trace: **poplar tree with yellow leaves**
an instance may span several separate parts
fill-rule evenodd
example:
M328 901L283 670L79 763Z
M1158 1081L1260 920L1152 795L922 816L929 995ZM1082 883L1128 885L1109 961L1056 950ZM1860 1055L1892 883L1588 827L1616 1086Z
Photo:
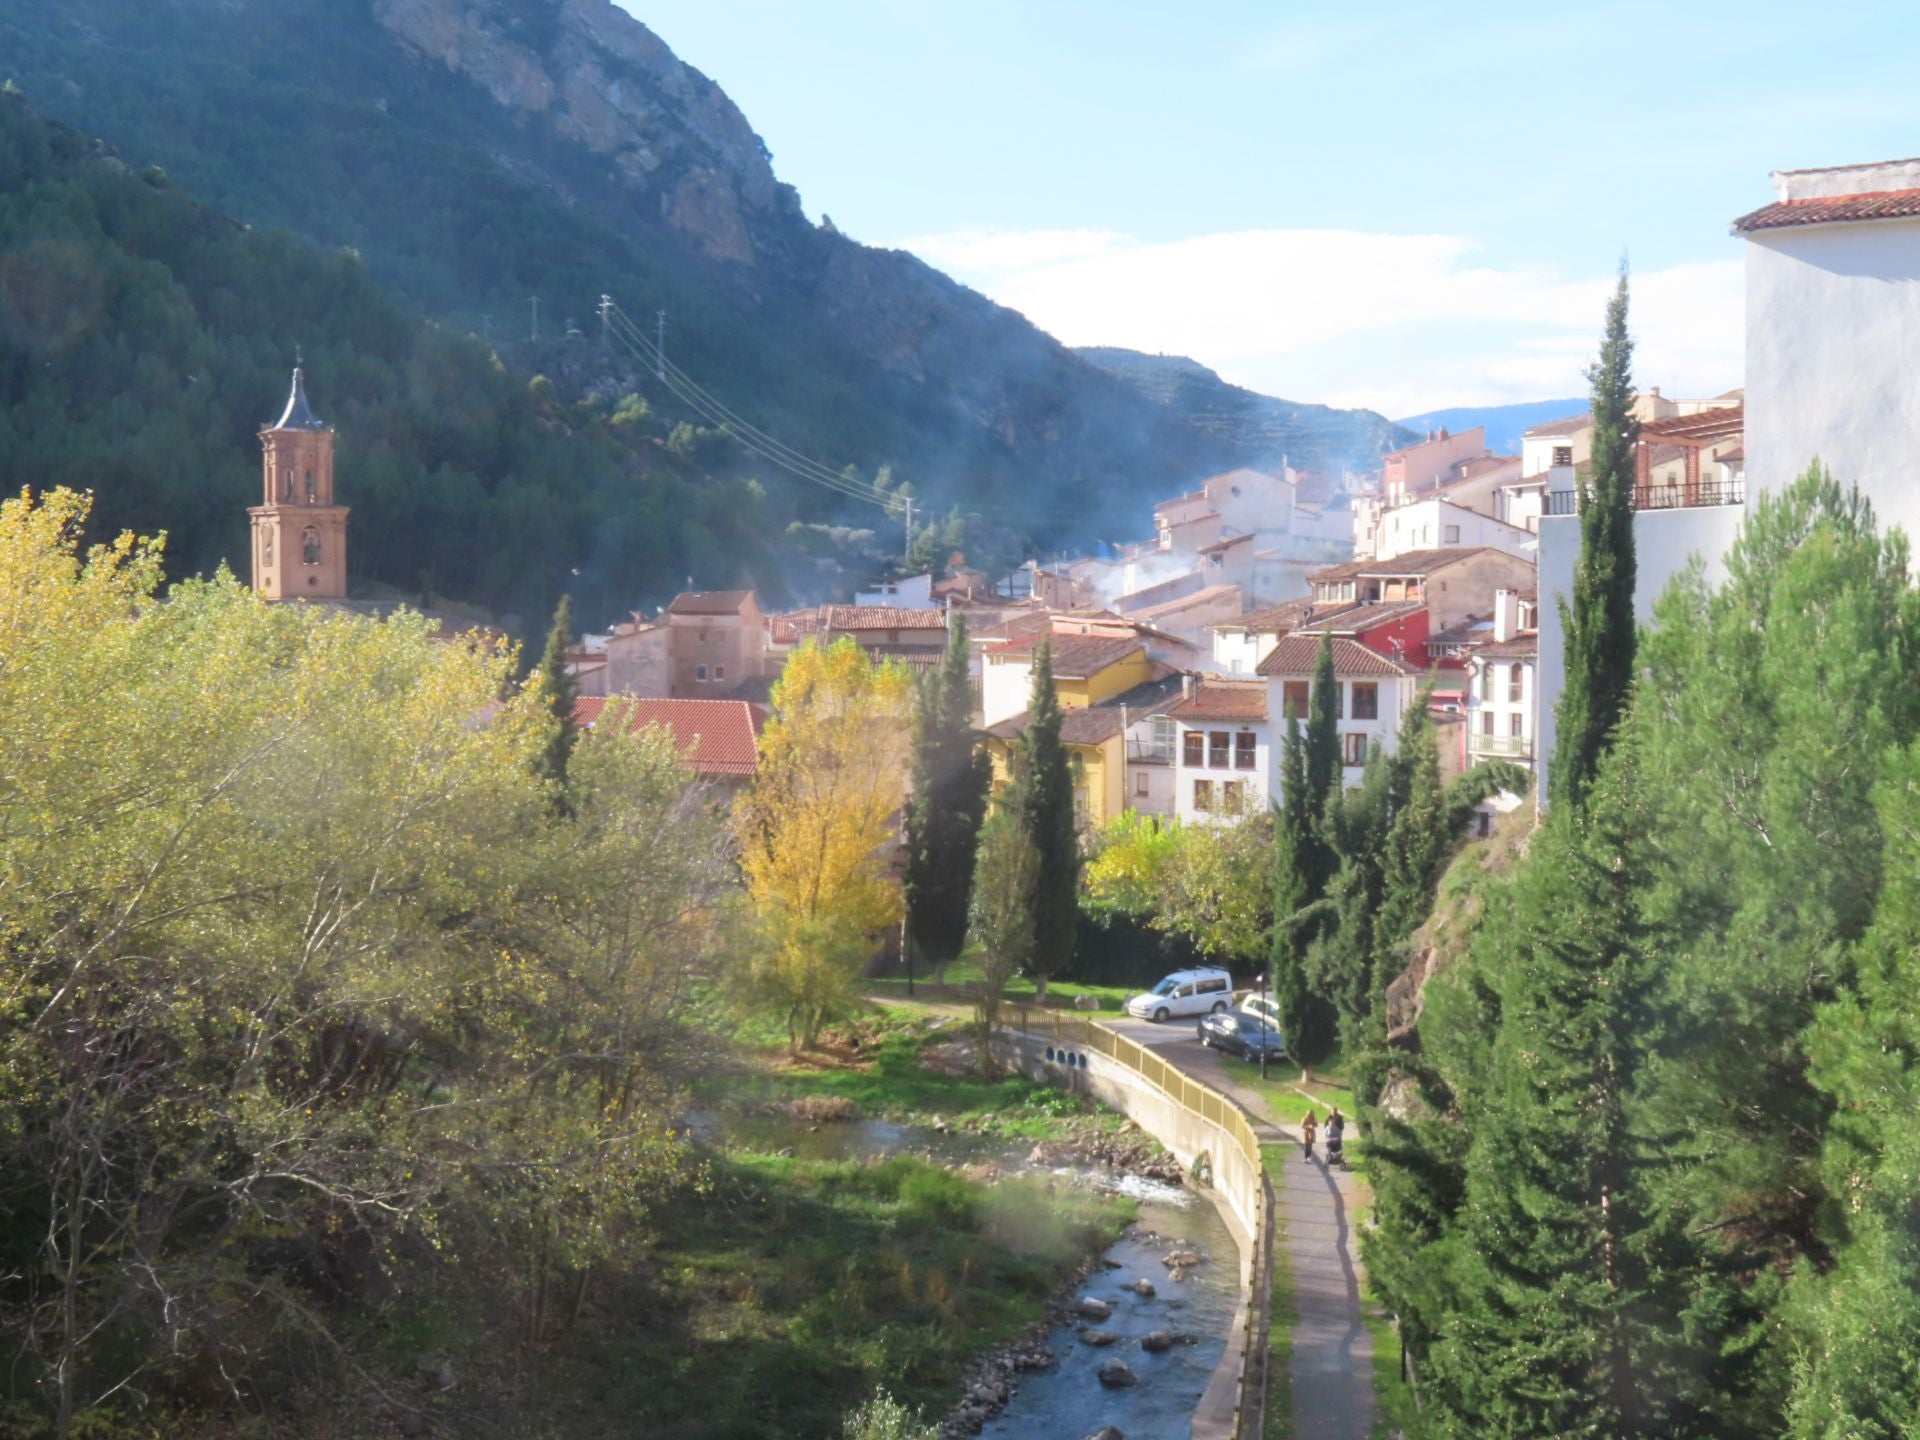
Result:
M774 712L762 736L759 775L737 805L735 817L743 875L762 930L753 970L756 991L783 1012L790 1043L796 1049L812 1046L822 1026L844 1006L862 964L882 933L899 924L902 912L901 889L891 870L897 818L904 800L912 685L904 666L873 662L853 640L844 637L826 648L809 641L791 654L771 697Z

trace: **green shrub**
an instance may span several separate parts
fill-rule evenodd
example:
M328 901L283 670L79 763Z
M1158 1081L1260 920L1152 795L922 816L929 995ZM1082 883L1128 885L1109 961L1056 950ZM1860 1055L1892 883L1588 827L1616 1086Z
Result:
M944 1170L922 1165L907 1176L900 1186L899 1197L903 1217L929 1227L970 1232L978 1228L979 1218L974 1187L962 1177Z

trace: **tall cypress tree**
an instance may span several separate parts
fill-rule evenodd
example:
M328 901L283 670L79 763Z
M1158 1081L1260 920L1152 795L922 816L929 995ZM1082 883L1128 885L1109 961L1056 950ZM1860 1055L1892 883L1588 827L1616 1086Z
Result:
M1634 672L1636 639L1634 609L1636 570L1633 524L1638 426L1633 416L1632 343L1628 330L1628 277L1624 266L1608 306L1600 358L1590 369L1592 426L1591 479L1579 485L1581 546L1568 599L1560 604L1565 639L1564 686L1558 707L1557 738L1550 773L1552 799L1577 808L1593 780L1603 750L1622 715Z
M1041 639L1034 658L1028 725L1017 750L1020 819L1040 860L1035 884L1034 955L1032 966L1038 997L1044 1000L1047 981L1071 965L1077 938L1081 855L1075 813L1071 762L1061 738L1062 715L1051 667L1051 646L1049 637Z
M1275 818L1274 927L1270 958L1270 984L1278 1009L1279 1026L1291 1057L1308 1073L1331 1053L1334 1039L1334 1009L1314 987L1308 973L1308 959L1317 923L1302 913L1317 902L1326 883L1325 848L1306 777L1305 749L1297 717L1289 717L1282 762L1282 806Z
M1340 695L1334 667L1331 634L1322 632L1309 699L1309 716L1306 729L1305 786L1314 816L1323 813L1329 799L1341 786L1342 760L1338 730Z
M944 662L921 687L914 723L913 792L906 814L906 866L907 944L927 958L939 976L958 955L966 940L976 852L991 773L990 761L975 743L971 722L967 627L963 614L953 614Z
M554 721L554 726L540 760L539 772L558 786L565 786L569 762L576 742L573 713L578 695L578 681L567 669L566 655L572 640L569 597L563 595L556 608L543 653L537 668L541 679L543 700Z

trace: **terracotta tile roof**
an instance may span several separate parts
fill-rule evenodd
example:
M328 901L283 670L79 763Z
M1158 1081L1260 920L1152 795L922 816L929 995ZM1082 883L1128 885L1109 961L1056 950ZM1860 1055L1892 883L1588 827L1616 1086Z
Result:
M736 614L753 598L754 592L748 589L710 592L681 592L668 607L670 614L708 616Z
M1139 636L1057 635L1052 636L1051 659L1053 673L1057 678L1086 679L1144 649L1144 642ZM988 659L1020 657L1030 662L1040 637L1028 636L1009 641L986 651Z
M1323 631L1334 634L1359 634L1383 624L1389 623L1423 611L1426 607L1422 601L1394 601L1357 604L1333 611L1323 616L1305 622L1294 629L1295 634L1317 634Z
M581 729L598 725L608 705L625 706L630 728L637 730L656 724L666 726L697 776L751 776L757 772L759 723L753 706L742 700L648 699L581 697L574 702L573 723Z
M1176 719L1198 721L1250 721L1263 722L1268 719L1268 687L1264 682L1205 679L1196 686L1193 695L1173 706L1168 713Z
M1206 587L1179 598L1141 608L1130 613L1130 618L1149 624L1177 615L1188 609L1230 602L1238 606L1241 588L1236 584L1223 584Z
M1313 616L1316 602L1310 597L1302 597L1261 608L1232 619L1218 622L1213 628L1218 630L1269 631L1284 633ZM1327 613L1336 613L1342 606L1336 603L1331 606Z
M1582 414L1548 422L1530 428L1524 432L1524 437L1541 438L1575 434L1591 426L1591 413L1587 412Z
M947 626L945 609L913 609L897 607L837 605L822 605L819 614L819 627L823 631L892 630L944 630Z
M776 644L794 644L804 637L818 633L818 611L810 609L777 614L768 618L768 627L771 640Z
M1181 677L1165 666L1156 666L1160 677L1090 707L1064 709L1062 713L1062 740L1069 745L1093 746L1102 745L1120 732L1123 705L1128 725L1153 715L1168 713L1182 698ZM1023 734L1029 722L1029 712L1023 712L988 727L987 733L999 739L1011 741Z
M1370 649L1353 640L1336 637L1332 640L1335 675L1363 677L1395 677L1412 675L1419 672L1404 664ZM1282 638L1257 667L1259 675L1278 677L1311 676L1316 666L1320 643L1318 636L1290 636Z
M1732 221L1733 232L1744 233L1768 229L1820 224L1895 219L1920 218L1920 189L1903 189L1836 196L1786 200L1769 204Z
M1730 463L1744 461L1744 444L1736 446L1729 450L1718 454L1713 457L1715 461Z
M1409 551L1386 560L1357 560L1310 573L1307 578L1310 582L1319 583L1358 577L1421 577L1471 557L1490 552L1491 547L1478 546L1429 548Z
M1472 659L1532 659L1537 657L1538 641L1537 632L1523 632L1503 641L1490 641L1473 650Z

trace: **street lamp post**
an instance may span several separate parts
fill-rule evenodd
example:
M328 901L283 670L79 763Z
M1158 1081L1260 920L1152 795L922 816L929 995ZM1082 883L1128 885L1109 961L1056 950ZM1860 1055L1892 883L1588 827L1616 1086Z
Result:
M1268 1009L1267 974L1263 973L1259 978L1260 990L1263 1002L1260 1007L1261 1025L1260 1072L1263 1081L1267 1078L1268 1047L1266 1042Z

